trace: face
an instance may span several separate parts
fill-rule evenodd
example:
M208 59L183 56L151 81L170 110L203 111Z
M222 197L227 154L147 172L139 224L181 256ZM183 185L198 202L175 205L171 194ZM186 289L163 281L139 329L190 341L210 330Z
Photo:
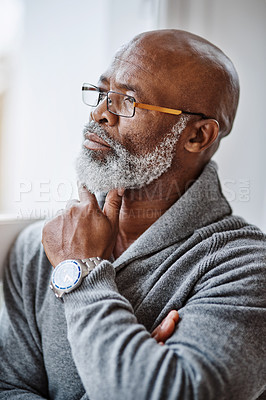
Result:
M77 161L77 172L79 181L85 184L89 190L93 192L102 191L106 192L114 188L140 188L159 178L163 173L169 169L175 156L178 139L186 124L186 116L174 116L153 111L136 108L134 118L125 118L114 115L106 110L106 99L93 110L90 123L84 129L84 143ZM132 96L139 102L171 107L163 90L158 90L160 81L156 85L156 91L154 87L155 75L151 73L149 61L134 58L130 60L120 53L115 59L112 65L100 79L98 86L104 91L112 90Z

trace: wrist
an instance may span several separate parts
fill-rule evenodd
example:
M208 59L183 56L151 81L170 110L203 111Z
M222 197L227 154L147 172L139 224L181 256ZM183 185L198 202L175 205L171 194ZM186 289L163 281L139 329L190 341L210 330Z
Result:
M73 304L77 304L85 306L104 299L111 299L119 293L116 282L116 272L115 268L111 262L107 260L103 260L94 270L83 279L82 283L78 289L64 296L64 303L69 305L69 307L73 307Z
M66 294L71 292L79 287L84 277L86 277L95 267L101 263L102 259L99 257L92 257L80 260L73 259L65 260L59 263L55 268L52 274L51 282L50 287L53 291L56 297L62 300L62 297Z

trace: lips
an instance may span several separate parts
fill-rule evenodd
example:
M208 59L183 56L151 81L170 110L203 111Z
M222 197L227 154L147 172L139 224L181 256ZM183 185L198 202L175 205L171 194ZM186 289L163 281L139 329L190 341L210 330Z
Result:
M90 132L85 135L84 147L91 150L107 150L111 148L111 146L109 145L102 139L93 133Z

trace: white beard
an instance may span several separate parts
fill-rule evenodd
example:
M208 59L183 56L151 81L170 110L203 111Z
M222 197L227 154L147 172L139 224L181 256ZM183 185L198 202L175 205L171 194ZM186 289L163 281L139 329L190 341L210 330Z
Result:
M83 146L76 162L76 170L79 182L87 187L87 189L93 193L98 192L107 192L112 189L124 188L127 189L136 189L147 185L158 178L170 168L174 157L176 144L182 132L186 126L187 120L186 116L181 115L179 121L173 126L171 130L157 146L153 151L147 154L138 156L130 153L125 147L111 139L107 136L103 128L97 123L93 121L86 125L84 131L84 135L89 132L93 132L108 143L113 149L106 155L104 159L97 158L94 151L87 149Z

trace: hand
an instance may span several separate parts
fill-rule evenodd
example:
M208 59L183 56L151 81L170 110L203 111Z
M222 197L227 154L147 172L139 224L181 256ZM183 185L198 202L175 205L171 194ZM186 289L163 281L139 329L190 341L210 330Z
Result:
M44 225L42 237L42 242L47 256L49 260L54 267L66 259L81 259L98 256L104 259L109 259L112 253L115 244L118 231L118 227L119 215L122 199L116 190L111 190L107 195L103 212L99 207L95 196L82 186L79 190L80 201L76 200L72 200L69 206L57 216Z
M152 332L152 336L160 345L164 345L165 341L169 338L170 338L174 331L177 323L179 320L179 315L177 311L173 310L169 312L169 313L164 319L158 327Z

